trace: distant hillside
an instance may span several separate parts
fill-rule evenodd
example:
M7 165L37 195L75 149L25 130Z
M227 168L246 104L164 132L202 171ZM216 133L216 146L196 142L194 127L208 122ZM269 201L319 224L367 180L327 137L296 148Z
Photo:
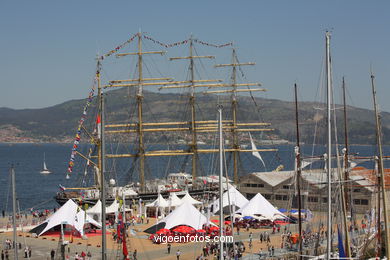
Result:
M55 106L39 109L26 109L18 110L6 108L0 108L0 142L71 142L74 135L84 107L86 100L73 100ZM239 108L238 117L241 122L254 121L270 122L275 130L256 137L264 139L283 139L295 142L295 115L293 103L279 100L258 98L255 99L256 106L251 98L241 96L239 100ZM188 96L179 94L166 93L144 92L144 122L185 121L190 120L190 108L188 102ZM299 109L302 141L306 143L313 143L315 131L316 143L325 143L325 124L326 115L322 104L310 102L300 102ZM349 142L355 144L375 144L375 124L373 111L354 107L348 107ZM106 103L107 107L107 123L129 122L129 118L134 121L137 114L136 105L133 94L123 89L108 92ZM225 113L224 118L230 118L230 110L229 97L205 96L200 94L196 99L197 107L197 120L216 120L216 103L223 103ZM390 144L390 113L384 112L382 116L384 143ZM341 109L337 109L337 126L339 134L339 143L343 142L343 118ZM87 127L92 126L96 107L94 102L89 109ZM162 138L155 135L150 138L157 142Z

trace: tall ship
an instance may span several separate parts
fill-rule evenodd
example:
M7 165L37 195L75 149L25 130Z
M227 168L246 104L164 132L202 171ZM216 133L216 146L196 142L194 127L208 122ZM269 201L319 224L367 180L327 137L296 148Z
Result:
M103 179L107 188L108 202L118 196L145 201L156 199L159 193L165 196L170 192L184 193L188 192L192 195L214 196L218 189L218 177L215 173L213 155L219 152L215 141L218 129L218 120L214 117L216 113L207 113L217 109L217 103L224 105L224 111L230 111L223 122L223 130L225 137L225 151L230 157L228 180L232 186L238 184L240 173L240 153L250 153L261 160L260 152L271 152L277 149L259 149L255 146L251 133L256 136L273 130L268 122L252 121L250 115L241 120L238 103L241 93L249 93L247 100L254 99L252 93L264 91L260 83L242 83L243 72L242 67L256 65L252 62L240 63L235 49L231 43L218 45L202 41L191 36L186 40L170 44L166 44L154 39L147 34L139 32L133 35L129 40L107 53L98 57L92 88L83 112L74 141L66 177L81 176L80 187L61 187L55 198L61 205L70 198L82 200L86 203L93 204L99 199ZM161 58L167 51L145 51L143 47L151 43L165 49L184 47L188 49L186 56L169 58L170 61L185 62L186 78L182 80L166 77L160 72L158 77L153 77L150 67L145 60L155 56ZM226 81L219 79L204 79L199 75L200 68L206 67L202 60L215 60L215 56L198 54L197 46L224 49L225 53L231 51L231 62L226 64L215 64L213 70L226 68L231 70ZM111 57L116 56L115 65L123 69L119 61L126 59L128 69L128 60L135 60L130 68L134 71L133 76L129 78L112 79L103 76L109 69ZM150 107L148 99L158 100L159 107ZM91 141L91 146L86 149L81 143L83 138ZM136 48L133 52L120 52L128 45ZM177 95L181 99L170 103L170 95ZM87 115L93 123L87 124ZM199 105L198 99L202 101L203 108ZM96 113L90 112L95 107ZM85 172L77 175L77 171Z

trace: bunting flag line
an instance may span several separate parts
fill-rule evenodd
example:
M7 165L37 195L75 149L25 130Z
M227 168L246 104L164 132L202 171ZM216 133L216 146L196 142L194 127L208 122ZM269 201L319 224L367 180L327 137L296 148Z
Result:
M143 35L144 39L146 39L151 41L156 44L160 45L163 47L168 48L175 47L180 45L187 44L190 40L190 38L185 40L169 44L164 43L152 38L152 37L145 35ZM194 42L204 45L212 47L221 48L229 46L233 46L233 43L231 42L219 45L206 42L202 41L198 39L193 39Z
M86 104L85 104L81 118L79 121L79 123L73 144L70 159L68 164L67 177L69 177L69 173L72 173L74 165L75 157L77 153L77 149L80 142L81 137L81 133L82 127L86 118L88 109L91 104L93 99L96 86L97 79L95 76L91 90L89 93Z
M128 44L132 42L138 35L138 34L139 33L135 34L129 39L125 42L113 49L107 53L103 55L102 54L99 58L100 60L104 60L105 58L110 56L118 51L124 47Z
M218 45L210 43L204 42L200 40L196 39L194 39L194 42L204 45L218 48L221 48L229 46L233 46L233 43L231 42L223 44Z
M144 38L151 41L156 44L160 45L166 48L174 47L185 44L190 40L188 39L178 42L169 44L166 44L152 38L152 37L145 35L143 35Z

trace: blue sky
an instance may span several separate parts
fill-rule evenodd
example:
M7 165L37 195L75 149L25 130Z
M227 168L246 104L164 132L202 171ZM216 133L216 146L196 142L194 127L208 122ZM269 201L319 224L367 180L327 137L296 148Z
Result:
M233 41L238 49L241 61L254 61L258 64L253 68L246 68L248 81L259 81L268 90L264 97L286 100L292 100L292 85L297 82L300 88L300 100L316 100L324 53L324 31L332 28L332 51L335 93L339 93L341 77L345 75L350 95L349 104L372 109L369 72L371 64L375 72L381 110L390 111L390 102L386 102L390 94L390 56L389 52L390 40L390 3L386 1L363 1L355 0L333 1L203 1L95 1L90 0L76 1L27 1L0 1L0 107L23 108L38 108L50 106L72 99L87 98L94 70L96 54L108 51L125 41L140 29L154 38L167 43L186 39L192 32L195 37L208 42L221 43ZM201 54L218 54L216 64L229 62L229 49L223 50L198 47ZM172 65L171 72L175 78L184 79L183 70L178 70ZM177 47L172 54L185 54L187 49ZM110 79L117 75L113 69L107 68ZM214 77L214 70L211 66L205 73ZM151 49L161 49L149 42L147 46ZM134 63L128 62L129 68ZM222 72L215 72L216 77Z

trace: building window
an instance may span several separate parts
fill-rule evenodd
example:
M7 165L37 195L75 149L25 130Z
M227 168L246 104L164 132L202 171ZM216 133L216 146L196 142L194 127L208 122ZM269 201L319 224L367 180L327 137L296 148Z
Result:
M366 199L354 199L354 204L357 205L368 205L368 200Z
M308 202L318 202L318 197L308 197Z
M325 203L327 203L327 198L322 198L322 202Z
M288 200L288 196L287 195L283 195L283 200L287 201Z
M268 200L272 199L271 198L271 194L263 194L264 198Z
M288 185L283 185L283 187L281 188L286 189L290 189L290 186Z
M358 189L354 189L353 192L360 192L362 190Z
M264 184L251 183L247 183L245 184L244 185L244 186L249 187L264 187Z
M282 195L275 195L275 199L278 200L282 200Z

